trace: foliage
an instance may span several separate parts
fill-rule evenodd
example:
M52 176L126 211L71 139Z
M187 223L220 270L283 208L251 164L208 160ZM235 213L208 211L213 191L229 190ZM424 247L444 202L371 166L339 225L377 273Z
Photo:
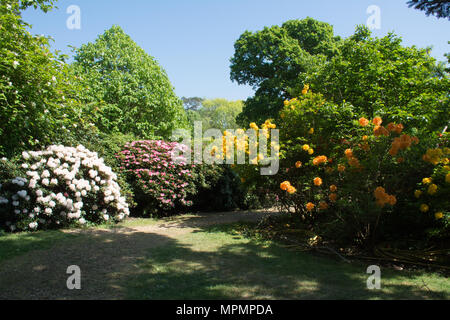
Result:
M105 165L103 159L99 159L96 153L90 151L81 145L76 148L53 145L42 151L22 152L21 168L27 171L25 176L4 180L0 192L2 205L0 219L0 228L8 227L11 231L61 227L73 224L99 223L107 221L120 221L130 214L125 198L121 196L120 188L116 181L116 176L109 167Z
M414 47L403 47L400 38L391 33L382 38L371 38L368 28L359 26L354 35L346 39L340 49L340 53L335 55L329 62L323 65L318 73L312 77L312 88L316 91L322 93L329 100L339 104L346 100L353 105L356 113L370 117L381 114L385 120L401 122L408 126L432 130L441 129L447 124L449 99L448 91L449 85L449 76L444 72L437 73L438 66L434 58L429 55L429 49L418 49Z
M291 20L286 22L281 26L266 27L260 31L254 32L245 31L235 43L235 53L231 60L231 79L239 84L249 84L256 90L255 96L247 100L243 111L238 120L241 125L252 121L261 122L268 118L276 118L283 100L290 96L286 88L293 87L299 82L305 82L306 77L316 71L319 66L337 53L341 38L334 36L332 26L326 23L315 20L311 18L300 20Z
M202 100L201 108L200 106L196 111L190 110L191 115L189 115L192 127L195 121L202 121L203 132L209 129L219 129L223 130L230 129L234 129L238 128L236 121L237 115L242 112L243 102L239 100L235 101L229 101L225 99L216 98L218 99L208 99Z
M450 19L450 3L446 0L408 0L408 6L425 12L427 16L434 15L438 18L446 18Z
M80 88L71 83L74 78L65 62L65 57L57 52L53 54L50 50L49 38L41 36L34 36L28 31L29 25L23 21L19 12L30 5L48 12L52 7L52 1L8 1L0 3L0 27L2 35L0 42L0 119L2 125L0 129L0 155L12 156L23 150L53 143L60 142L60 138L70 134L67 130L73 126L84 127L90 122L90 112L86 112L78 103L77 97Z
M94 122L102 132L109 133L120 132L126 134L131 134L143 138L152 138L156 136L169 136L174 128L186 127L187 123L186 117L181 101L174 93L173 88L165 72L154 59L141 48L118 26L114 26L103 34L99 36L95 42L86 44L75 50L73 68L75 73L79 76L81 83L85 88L83 99L87 104L99 105L99 113Z

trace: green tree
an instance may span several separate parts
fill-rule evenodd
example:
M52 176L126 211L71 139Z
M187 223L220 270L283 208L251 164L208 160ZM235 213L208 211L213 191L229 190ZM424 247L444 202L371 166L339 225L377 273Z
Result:
M450 2L447 0L409 0L407 3L409 7L414 7L414 8L425 12L427 16L434 15L438 18L446 18L450 19Z
M308 81L308 76L316 71L318 67L337 53L341 41L339 37L334 36L333 27L326 23L315 20L311 18L300 20L293 20L285 22L282 26L265 27L262 31L253 32L245 31L236 42L234 55L231 59L231 79L239 84L249 84L256 90L255 96L250 98L246 102L243 110L238 119L241 124L246 124L250 121L260 122L270 118L275 118L283 104L283 100L290 96L286 88L294 86L298 83Z
M99 36L95 42L86 44L75 50L73 67L77 75L81 77L86 89L84 98L86 102L99 104L101 116L97 118L96 123L100 130L107 133L120 132L125 134L130 133L143 138L150 138L156 136L168 137L174 128L187 126L186 114L183 109L181 100L176 96L167 75L160 65L131 39L119 26L114 26L103 34Z
M231 101L221 98L214 99L202 99L201 106L194 110L188 110L188 116L191 126L193 126L195 121L201 121L203 130L207 130L211 128L215 128L223 130L230 129L237 129L238 127L236 120L237 115L241 113L243 108L243 103L241 100Z
M59 142L70 134L76 124L79 128L84 125L87 118L77 99L78 88L72 84L73 77L65 61L65 56L50 51L49 38L42 36L35 36L30 33L31 26L22 20L20 12L30 6L46 12L53 8L53 1L27 1L7 0L0 3L0 109L0 155L9 157L22 150Z
M317 74L313 77L312 86L313 90L324 94L327 99L339 103L346 101L353 104L356 113L371 117L378 115L386 115L393 120L408 122L409 126L436 128L448 122L449 102L449 78L443 67L438 64L429 54L430 49L419 49L415 47L403 47L401 38L391 33L382 38L372 38L369 29L364 26L358 26L354 35L346 39L341 47L340 53L336 55L328 62L322 66Z

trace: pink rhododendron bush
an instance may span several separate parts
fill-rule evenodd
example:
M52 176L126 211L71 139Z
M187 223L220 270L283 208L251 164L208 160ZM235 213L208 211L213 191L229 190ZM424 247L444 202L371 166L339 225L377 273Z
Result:
M117 177L97 154L88 150L81 144L78 148L53 145L42 151L35 151L23 152L19 162L23 175L6 179L2 177L3 183L0 187L0 228L12 231L27 230L29 231L75 225L96 224L107 222L116 222L122 220L129 215L129 209L125 199L121 194L120 188L116 181ZM7 159L2 159L2 166L6 166Z
M218 172L219 168L213 166L189 164L183 156L186 146L175 142L167 142L160 140L136 141L126 144L123 151L117 155L122 164L121 169L126 172L133 187L137 204L136 212L141 215L154 214L168 214L194 205L192 200L201 188L208 188L216 182L219 176Z

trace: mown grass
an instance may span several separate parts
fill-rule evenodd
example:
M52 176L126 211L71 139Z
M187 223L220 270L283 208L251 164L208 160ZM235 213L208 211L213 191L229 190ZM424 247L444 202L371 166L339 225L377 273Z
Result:
M450 299L450 279L437 273L413 271L397 271L381 267L381 290L368 290L366 284L368 276L366 272L368 264L356 263L348 264L341 261L305 252L291 251L275 242L245 237L239 232L242 228L242 224L230 224L198 228L193 232L176 234L158 245L139 254L138 268L130 268L131 272L121 275L117 284L125 293L125 298L132 299ZM0 263L31 251L50 249L67 241L81 246L87 241L92 241L88 232L42 231L34 233L22 233L0 236ZM133 219L109 228L143 226L168 223L167 219ZM114 240L115 232L107 236ZM130 261L134 266L137 261Z
M439 274L388 270L382 269L382 285L380 290L369 290L366 285L368 276L366 272L368 265L360 264L348 264L335 260L306 253L290 251L271 241L257 241L243 237L236 232L237 224L210 228L182 236L167 246L155 248L148 252L146 260L140 266L140 272L126 279L126 283L128 298L135 299L450 299L450 280Z

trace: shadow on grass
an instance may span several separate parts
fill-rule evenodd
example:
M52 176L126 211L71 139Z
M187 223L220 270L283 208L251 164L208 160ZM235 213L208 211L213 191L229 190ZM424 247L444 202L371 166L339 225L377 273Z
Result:
M449 284L444 288L431 291L415 278L420 275L387 271L382 273L382 290L367 290L366 282L369 275L365 273L368 266L360 265L351 265L306 253L290 251L273 243L262 243L242 238L233 232L234 226L209 227L193 233L184 242L172 242L166 246L153 249L149 251L145 262L140 265L140 272L126 278L127 297L133 299L449 299ZM204 243L204 248L199 251L198 244Z
M68 233L56 231L28 234L21 234L10 236L0 241L0 250L3 254L4 261L0 262L0 299L123 299L124 288L120 285L120 280L137 271L137 263L143 260L147 251L158 246L174 245L174 240L165 236L151 233L137 232L127 228L107 230L90 229L84 230L75 230ZM68 280L67 268L72 265L78 265L81 270L81 290L69 290L66 285Z

